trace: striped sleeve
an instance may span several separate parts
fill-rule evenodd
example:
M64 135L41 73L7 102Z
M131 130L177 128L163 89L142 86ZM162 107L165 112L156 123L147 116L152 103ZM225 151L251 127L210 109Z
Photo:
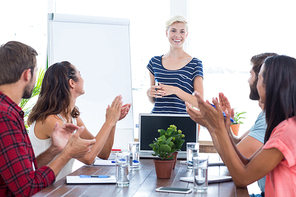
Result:
M193 79L198 76L201 76L203 79L203 68L202 61L196 58L193 58L193 59L192 63L194 64Z
M154 58L151 58L147 66L147 68L154 76L154 71L152 65L153 61L152 63L153 59Z

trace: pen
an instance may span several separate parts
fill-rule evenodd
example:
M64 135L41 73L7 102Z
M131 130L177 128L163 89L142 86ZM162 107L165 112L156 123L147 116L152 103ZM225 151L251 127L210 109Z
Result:
M158 81L159 80L155 79L155 86L158 86ZM157 87L156 90L157 92Z
M237 123L233 120L234 119L230 117L230 119L232 123ZM226 116L225 112L221 111L223 112L223 116L226 117ZM215 105L210 103L214 108L216 108Z
M78 177L83 178L110 178L110 176L106 175L81 175Z

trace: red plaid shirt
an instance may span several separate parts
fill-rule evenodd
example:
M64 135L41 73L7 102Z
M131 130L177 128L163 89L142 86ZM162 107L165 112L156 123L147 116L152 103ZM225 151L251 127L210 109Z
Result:
M21 108L8 97L0 92L0 175L1 173L0 182L0 196L30 196L50 185L55 181L55 176L52 170L48 166L44 166L38 169L36 160L31 143L24 125L24 113Z

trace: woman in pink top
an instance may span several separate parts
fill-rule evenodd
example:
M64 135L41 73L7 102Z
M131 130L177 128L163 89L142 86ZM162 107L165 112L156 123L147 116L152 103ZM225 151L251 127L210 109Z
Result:
M296 59L286 56L275 55L266 59L260 71L257 87L260 98L260 102L264 105L266 116L267 127L264 144L253 156L248 159L242 156L228 135L228 131L230 127L230 119L227 110L225 119L216 97L212 101L216 108L212 107L208 101L204 102L201 96L195 92L200 109L200 111L194 109L187 103L187 111L194 120L208 129L210 133L216 148L222 159L228 168L234 182L239 187L244 187L250 184L266 175L265 196L287 196L291 197L296 196L296 119ZM226 98L221 92L219 96Z

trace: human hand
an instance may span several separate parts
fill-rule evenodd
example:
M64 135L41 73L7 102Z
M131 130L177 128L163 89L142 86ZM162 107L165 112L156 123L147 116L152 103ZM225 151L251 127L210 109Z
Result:
M120 95L116 97L115 98L112 103L111 106L109 104L106 110L106 122L110 123L115 125L116 123L119 119L121 114L122 104L123 103L122 100L122 96Z
M131 104L126 104L122 106L120 114L119 120L123 120L121 119L125 118L129 111L131 106Z
M219 107L218 99L213 97L212 102L215 106L214 108L209 102L210 101L204 101L199 93L195 91L194 94L197 97L198 105L200 109L200 113L202 116L208 123L206 126L206 127L211 134L218 134L216 133L222 130L225 130L225 119L220 106ZM226 109L225 115L226 113L226 121L230 120L228 111Z
M186 101L185 103L186 107L186 111L190 116L191 119L195 122L203 126L204 127L208 127L210 126L206 120L204 118L199 110L191 105L191 104Z
M161 96L166 96L176 94L177 88L176 86L168 85L166 85L159 83L159 87L163 90L163 95Z
M225 120L224 123L225 123L225 127L228 133L232 136L233 133L231 129L231 125L230 114L235 114L234 113L233 109L230 110L232 110L231 113L228 112L228 110L225 110L225 112L226 116L224 120Z
M78 126L68 123L62 124L64 125L59 126L58 122L57 122L51 134L51 138L52 142L51 147L59 153L63 150L72 134L73 134L73 132L79 128Z
M233 118L234 118L234 109L232 108L231 107L230 103L227 98L223 93L219 93L219 96L220 106L222 110L222 111L226 111L226 109L229 113L230 111L230 117Z
M148 90L147 93L149 97L160 98L163 96L164 96L164 92L162 88L160 86L156 85L155 86L151 86Z
M79 158L83 157L89 152L96 141L95 139L88 140L82 139L81 140L80 135L83 131L85 126L81 126L83 127L78 128L77 132L71 136L65 148L64 149L64 153L68 156L72 158Z

